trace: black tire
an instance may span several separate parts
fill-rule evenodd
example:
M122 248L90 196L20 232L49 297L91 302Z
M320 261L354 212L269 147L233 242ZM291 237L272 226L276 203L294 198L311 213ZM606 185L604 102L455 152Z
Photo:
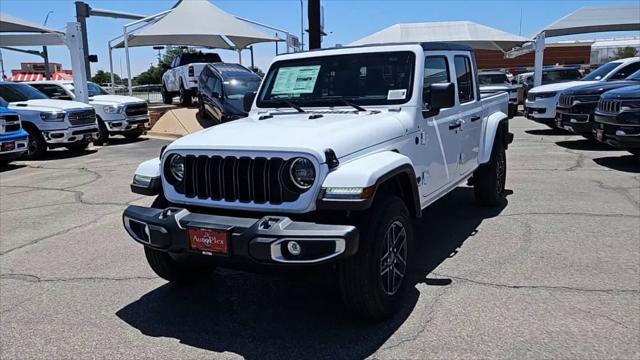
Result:
M192 102L192 96L190 92L186 89L185 89L183 84L182 81L180 82L179 97L180 105L187 107L187 106L191 106Z
M109 132L106 126L102 120L98 118L97 120L98 122L98 128L99 130L97 139L92 142L96 145L103 145L108 142L109 138Z
M167 91L165 86L163 83L161 90L161 94L163 103L168 105L172 104L173 100L173 94Z
M27 148L29 149L25 155L27 159L38 159L42 157L46 153L47 149L47 145L45 141L40 132L31 126L25 127L25 129L29 136Z
M500 204L505 198L505 188L507 165L506 153L504 145L500 136L496 136L496 140L494 142L490 161L486 164L482 164L475 172L473 176L474 192L477 203L482 206L495 206Z
M146 246L144 248L145 256L150 267L158 276L170 282L177 284L188 284L204 280L213 272L214 266L205 266L201 264L193 264L187 263L188 257L185 262L177 261L168 253L153 249ZM162 209L168 207L168 203L164 196L160 195L154 201L150 207Z
M517 114L517 105L508 104L508 117L511 118L515 117Z
M88 142L78 142L80 143L76 143L64 146L70 151L75 152L82 152L86 150L88 148L89 144Z
M133 140L139 138L143 133L143 131L134 131L136 132L132 132L124 133L123 136L128 140Z
M198 111L197 116L201 119L208 119L208 117L205 110L203 101L201 96L198 96Z
M341 295L346 308L356 316L365 320L378 321L388 318L394 314L400 306L406 290L413 245L413 225L409 211L403 201L399 197L382 194L378 194L373 206L364 216L358 227L360 231L359 249L357 254L340 263L338 267L338 276ZM389 244L385 240L387 235L393 226L397 234L404 234L404 242L397 246L393 256L388 252ZM393 270L403 272L402 277L396 277L396 273L392 272L394 280L400 281L392 286L390 275ZM381 269L381 264L385 256L388 261L386 271ZM400 260L404 255L404 265Z

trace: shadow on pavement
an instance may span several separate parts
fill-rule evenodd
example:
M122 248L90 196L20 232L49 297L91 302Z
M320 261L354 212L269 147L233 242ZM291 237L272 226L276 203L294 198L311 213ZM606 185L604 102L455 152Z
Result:
M614 170L632 173L640 173L640 157L633 155L624 155L620 156L615 156L596 158L592 160L600 166L603 166Z
M169 284L159 287L119 310L115 315L147 336L174 338L187 345L212 351L236 353L248 359L313 358L364 358L374 353L405 321L416 306L420 294L414 284L424 283L430 286L446 286L452 283L451 279L426 278L429 273L448 258L453 257L465 241L476 234L478 226L485 219L497 216L506 206L507 202L496 208L479 208L473 204L473 188L459 188L428 208L416 223L416 249L409 289L401 310L394 318L382 323L367 323L353 319L342 307L335 286L327 285L334 280L325 276L325 282L311 277L293 279L232 271L218 270L213 276L213 283L182 287ZM145 259L140 251L140 262Z
M110 137L104 146L114 146L131 144L146 141L149 139L142 137L140 137L128 139L123 136L119 137Z
M560 141L556 142L556 145L572 150L593 151L612 151L616 149L606 144L594 140L582 139L577 140L569 141Z
M548 128L546 129L537 129L525 130L525 133L532 135L541 136L562 136L573 135L573 134L565 130L556 128Z
M42 157L36 160L58 160L74 158L85 156L93 154L97 152L97 150L93 149L74 150L70 150L62 148L58 148L60 149L55 149L47 151Z
M10 163L5 165L0 164L0 173L19 169L27 166L23 164L21 164Z

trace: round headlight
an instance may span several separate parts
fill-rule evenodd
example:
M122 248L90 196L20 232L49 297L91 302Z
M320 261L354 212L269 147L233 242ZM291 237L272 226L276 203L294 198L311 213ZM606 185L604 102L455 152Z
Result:
M183 157L177 154L175 154L170 156L169 163L169 168L170 172L174 179L178 181L182 181L184 174L185 162Z
M315 180L316 175L315 168L312 162L305 158L296 158L291 161L289 171L291 180L295 186L302 190L306 190L310 188L313 184Z

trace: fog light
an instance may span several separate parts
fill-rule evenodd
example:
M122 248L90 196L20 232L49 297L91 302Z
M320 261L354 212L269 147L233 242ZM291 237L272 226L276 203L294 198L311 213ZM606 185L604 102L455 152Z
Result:
M301 253L301 249L300 245L296 242L295 241L291 241L287 243L287 249L291 255L296 256L300 255Z
M621 130L616 130L615 134L619 136L622 136L627 135L625 131Z

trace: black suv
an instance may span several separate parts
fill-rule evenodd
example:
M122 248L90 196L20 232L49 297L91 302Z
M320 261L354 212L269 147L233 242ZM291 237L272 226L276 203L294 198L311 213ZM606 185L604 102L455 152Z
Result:
M199 77L198 84L198 115L202 118L210 118L219 123L239 119L247 116L244 103L245 95L250 94L254 94L257 90L261 82L261 78L255 73L241 65L229 63L213 63L206 66L202 71Z
M594 113L601 95L608 91L628 86L640 85L640 69L624 80L608 82L601 82L573 87L564 91L560 94L556 110L556 124L558 128L561 128L588 138L593 138Z
M623 150L627 150L636 155L640 156L640 85L634 85L610 91L602 95L595 112L595 123L593 128L593 132L596 139Z

